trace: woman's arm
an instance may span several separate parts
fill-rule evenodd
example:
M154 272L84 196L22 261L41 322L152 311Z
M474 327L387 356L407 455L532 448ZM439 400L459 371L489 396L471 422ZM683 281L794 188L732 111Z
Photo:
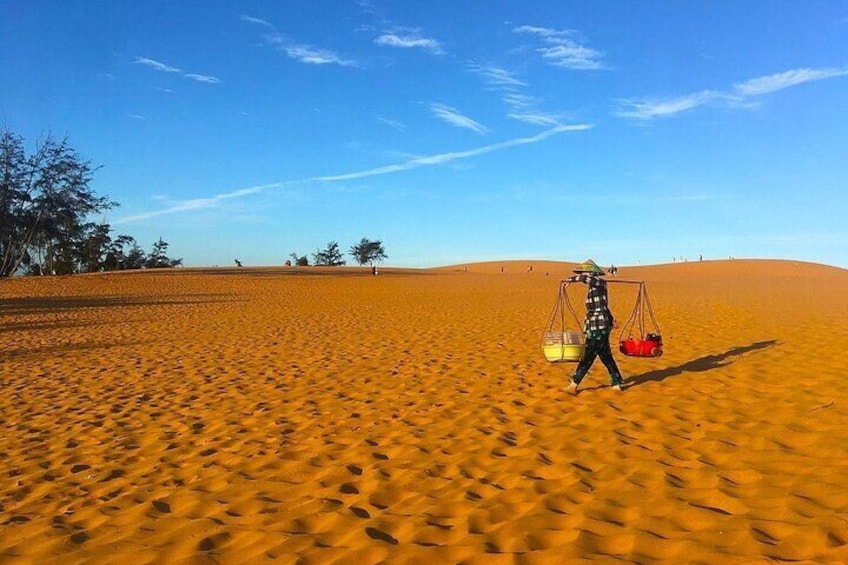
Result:
M589 274L582 273L576 274L569 277L564 280L571 282L581 282L585 284L589 284L591 279Z

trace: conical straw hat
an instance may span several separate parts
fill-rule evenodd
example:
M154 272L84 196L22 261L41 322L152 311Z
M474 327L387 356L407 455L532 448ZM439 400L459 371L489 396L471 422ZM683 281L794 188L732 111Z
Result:
M592 259L588 259L580 264L576 266L573 270L574 273L592 273L602 275L606 274Z

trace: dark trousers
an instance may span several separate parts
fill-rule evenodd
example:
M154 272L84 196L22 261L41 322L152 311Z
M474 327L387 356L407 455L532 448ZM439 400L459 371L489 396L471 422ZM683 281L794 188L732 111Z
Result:
M611 329L606 329L602 330L593 330L586 333L586 347L584 355L578 365L571 380L578 384L582 381L597 357L599 357L609 372L612 385L620 385L622 382L620 373L611 351L609 340Z

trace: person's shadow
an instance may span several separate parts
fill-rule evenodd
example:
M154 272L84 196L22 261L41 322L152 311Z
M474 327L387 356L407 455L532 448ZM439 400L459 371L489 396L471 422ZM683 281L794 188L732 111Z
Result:
M771 347L778 344L777 340L768 340L753 343L749 345L733 347L723 353L701 357L680 365L641 374L625 381L628 388L653 381L659 382L671 377L685 373L704 372L725 366L731 363L728 359L742 354Z

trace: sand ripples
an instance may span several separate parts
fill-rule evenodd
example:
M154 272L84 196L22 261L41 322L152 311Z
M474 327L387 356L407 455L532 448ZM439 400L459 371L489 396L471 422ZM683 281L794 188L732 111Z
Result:
M6 281L0 288L3 435L0 449L0 562L181 563L435 563L687 562L848 561L848 514L844 361L848 336L836 330L848 311L845 271L803 265L736 261L646 268L623 275L646 279L667 340L667 355L653 360L618 358L631 388L623 395L608 389L603 368L594 368L577 398L560 392L571 368L545 364L536 346L561 273L527 273L411 271L371 276L300 274L279 270L148 273ZM812 268L817 291L795 291L808 285ZM612 305L623 316L625 299Z

